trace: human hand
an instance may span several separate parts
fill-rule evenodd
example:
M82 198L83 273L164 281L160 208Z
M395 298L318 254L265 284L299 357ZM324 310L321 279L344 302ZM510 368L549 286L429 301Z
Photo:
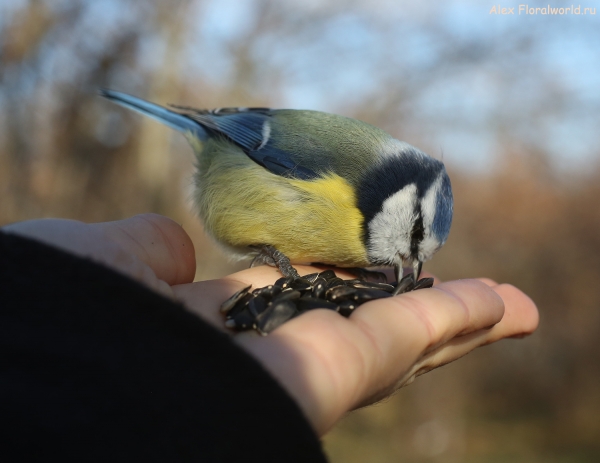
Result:
M531 333L538 325L538 314L535 305L524 293L509 285L499 285L488 279L456 281L438 284L434 287L364 304L347 319L327 310L315 310L289 321L265 338L251 332L231 333L232 339L264 365L297 402L318 434L322 435L348 411L384 398L419 375L457 359L477 347L509 337L520 337ZM3 227L4 231L21 234L100 262L145 284L156 291L179 300L218 329L225 331L220 304L236 291L250 284L258 287L273 283L280 276L276 269L264 266L245 270L221 279L192 283L195 271L195 260L192 242L183 229L171 220L154 214L145 214L121 221L93 224L55 219L34 220ZM301 275L317 270L307 266L296 266ZM343 271L335 270L344 277Z

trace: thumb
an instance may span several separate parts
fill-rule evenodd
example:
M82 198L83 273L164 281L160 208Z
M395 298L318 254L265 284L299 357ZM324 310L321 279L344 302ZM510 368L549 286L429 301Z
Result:
M190 238L180 225L168 218L157 214L148 213L139 215L119 221L90 224L90 228L100 231L108 238L119 245L124 250L132 254L151 268L159 279L164 281L171 285L193 282L196 267L194 247Z
M127 219L111 222L88 224L74 220L56 219L39 219L16 223L1 227L3 231L28 237L62 249L77 255L95 260L148 284L157 279L171 285L192 282L195 274L195 257L194 248L190 238L180 225L166 217L155 214L142 214Z

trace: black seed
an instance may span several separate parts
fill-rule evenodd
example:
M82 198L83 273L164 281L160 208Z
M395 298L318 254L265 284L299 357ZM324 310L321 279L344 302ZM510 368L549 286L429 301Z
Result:
M253 291L252 294L256 296L260 296L266 298L266 299L270 299L281 292L282 288L278 286L270 285L267 286L262 288L258 288Z
M319 273L310 273L312 274L305 275L301 278L308 280L311 284L314 284L317 279L319 278Z
M323 284L326 285L328 281L320 277L313 282L313 287L319 284Z
M232 319L243 310L247 308L249 302L253 297L253 295L247 292L242 298L238 300L234 306L226 315L226 319Z
M348 268L348 272L354 275L358 278L363 281L387 283L387 277L384 273L377 271L368 270L363 268Z
M290 289L288 289L283 291L279 294L273 298L272 303L275 304L285 300L293 300L298 299L301 295L302 294L298 291Z
M327 281L327 287L328 289L340 286L344 286L345 284L344 280L343 280L340 278L336 277Z
M380 290L376 289L357 289L355 294L353 296L353 300L361 304L372 300L384 298L391 297L391 294L385 291Z
M287 321L294 317L298 313L295 304L290 300L285 300L272 304L263 312L259 316L256 325L257 330L260 334L265 335L272 331Z
M358 289L377 289L385 291L391 293L395 290L394 286L386 283L381 283L364 281L360 280L346 280L346 285L354 287Z
M327 299L331 301L335 301L335 302L352 298L352 297L358 290L352 287L347 286L339 286L329 289L326 294Z
M248 308L250 312L255 318L259 316L267 307L267 302L265 298L260 296L256 296L249 301Z
M315 282L311 293L313 297L322 299L326 297L325 296L327 289L327 284L326 280L319 278L315 281Z
M313 273L299 278L283 277L279 279L272 285L256 289L250 293L251 285L237 292L221 305L221 312L226 313L226 326L240 331L255 328L260 334L265 335L300 313L321 308L338 311L343 317L349 317L357 307L366 302L418 289L429 288L433 285L433 278L424 278L414 283L412 274L406 275L397 285L358 279L342 280L331 269L318 273ZM370 277L377 276L377 272L367 272Z
M367 273L366 277L370 279L369 281L373 283L379 283L386 284L387 282L387 277L385 273L377 271L366 271Z
M338 308L337 304L322 299L318 299L310 296L303 296L296 301L298 310L302 312L305 311L322 308L323 309L337 310Z
M247 294L250 289L252 285L250 285L236 292L221 305L220 310L223 313L227 313L235 306L237 302Z
M412 290L414 286L414 282L412 273L402 278L392 294L392 295L396 295L404 293Z
M357 305L355 302L347 300L348 301L341 301L339 304L339 312L342 316L347 317L349 317L352 312L356 309Z
M309 290L312 288L312 284L307 280L303 278L296 278L290 283L290 287L294 289L294 290L303 291Z
M424 278L420 280L419 280L415 286L414 286L413 290L423 289L432 287L434 283L434 279L432 278Z
M337 278L337 276L333 270L329 269L319 273L319 277L324 279L327 281L328 281L334 278Z
M292 277L282 277L275 282L274 285L275 286L285 289L285 288L289 287L290 283L295 279Z
M251 314L249 310L243 310L234 317L232 318L235 323L235 330L248 330L254 327L256 322L255 317Z

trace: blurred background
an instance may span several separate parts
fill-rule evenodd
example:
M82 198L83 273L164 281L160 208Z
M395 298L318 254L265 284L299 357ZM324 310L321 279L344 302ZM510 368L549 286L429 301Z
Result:
M384 403L350 414L323 441L331 462L600 462L600 38L599 15L583 13L598 2L581 3L581 14L547 15L518 13L518 3L499 5L516 8L513 15L492 15L493 2L450 0L434 4L395 0L245 0L144 0L0 0L0 225L37 217L59 217L106 222L153 210L181 222L196 243L199 279L215 278L238 268L227 262L213 243L206 239L191 206L193 156L184 139L167 128L102 100L95 92L103 85L162 103L177 103L204 108L228 106L263 106L316 109L355 117L380 127L447 163L455 193L455 219L448 243L425 268L444 279L485 276L516 285L532 297L541 311L541 327L530 339L505 341L479 350L450 365L425 375ZM549 5L530 2L528 8Z

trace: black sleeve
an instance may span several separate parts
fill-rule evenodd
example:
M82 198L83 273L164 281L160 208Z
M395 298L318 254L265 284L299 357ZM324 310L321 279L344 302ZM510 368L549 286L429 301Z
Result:
M87 462L235 462L252 461L275 462L326 462L319 441L298 406L260 364L234 344L227 335L219 332L180 305L157 294L134 281L103 266L29 239L0 232L0 461Z

